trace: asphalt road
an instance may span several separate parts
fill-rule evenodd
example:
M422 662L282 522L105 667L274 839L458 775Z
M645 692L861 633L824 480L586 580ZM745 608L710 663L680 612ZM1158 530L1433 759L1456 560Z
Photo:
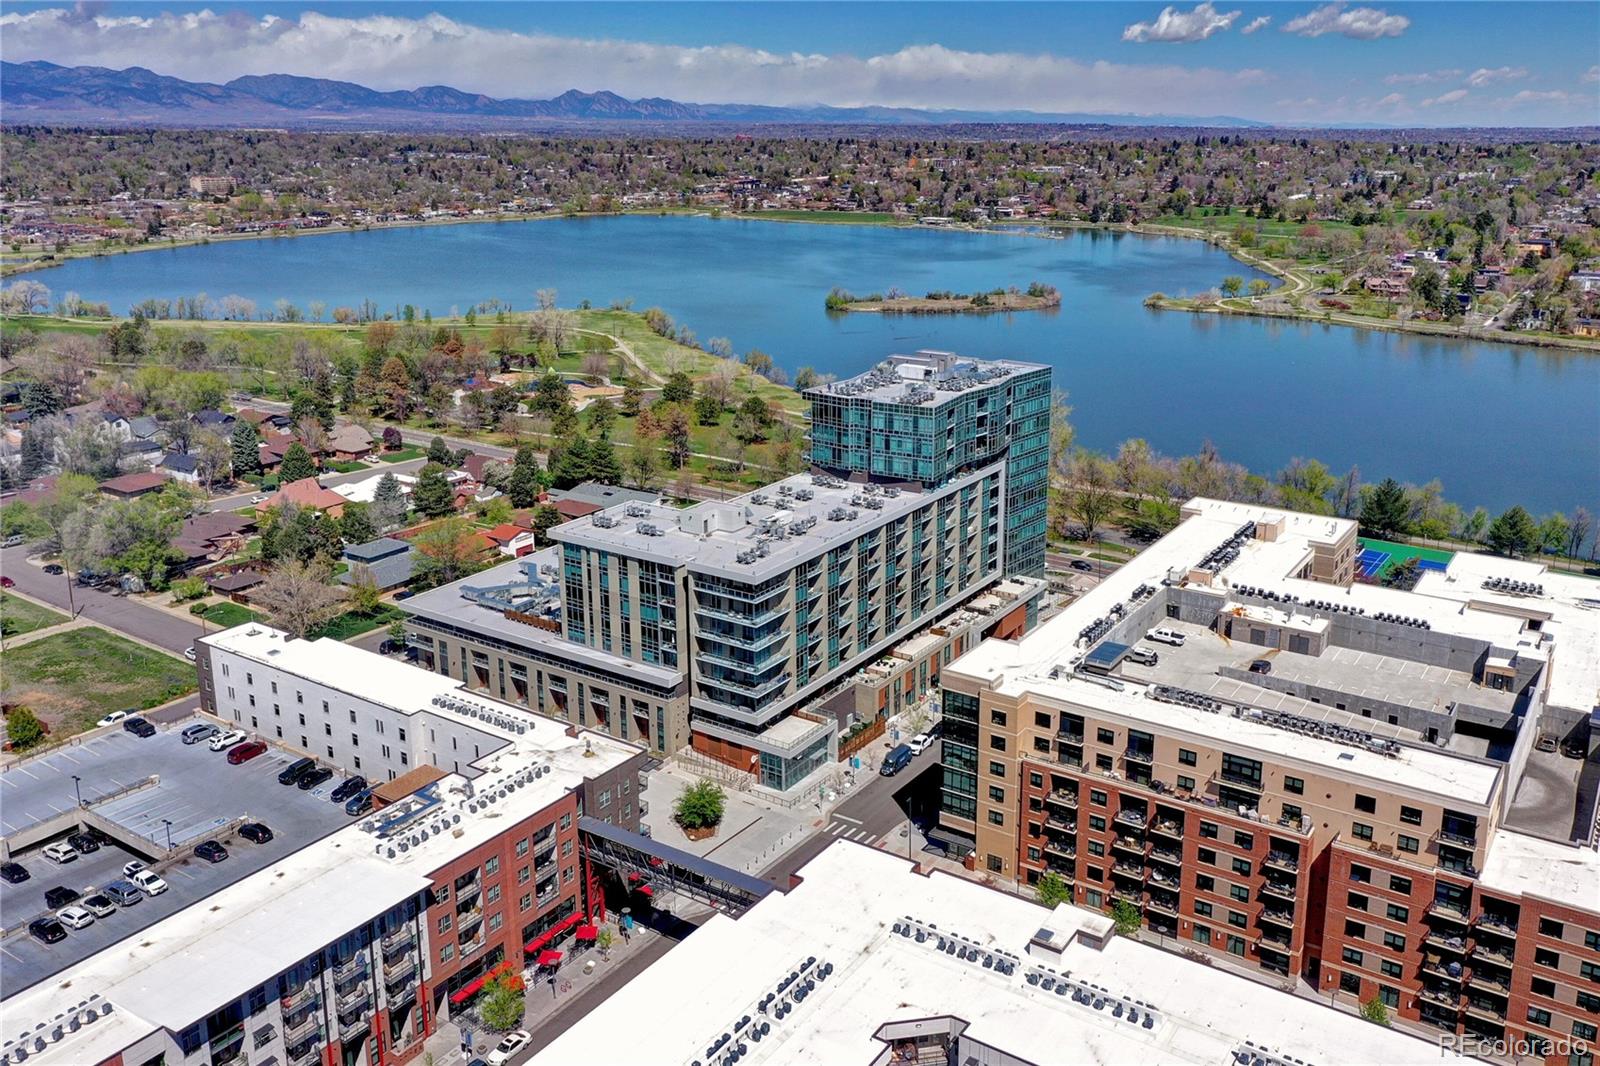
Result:
M15 582L16 590L82 618L87 618L109 629L131 635L180 655L205 631L200 624L190 622L161 610L144 605L132 597L115 597L106 591L71 585L67 575L47 575L40 566L25 560L25 546L0 551L0 572Z

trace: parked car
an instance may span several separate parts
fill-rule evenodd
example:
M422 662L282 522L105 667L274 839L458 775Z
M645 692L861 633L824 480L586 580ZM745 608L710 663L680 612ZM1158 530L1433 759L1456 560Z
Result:
M185 649L184 654L185 659L191 663L196 661L197 655L195 647L192 645Z
M238 831L239 835L245 839L257 844L264 844L269 842L275 837L272 831L265 823L251 822L241 826Z
M30 922L28 927L30 935L46 944L54 944L66 938L67 934L65 928L60 921L53 917L35 919Z
M81 906L87 909L97 918L104 918L116 913L116 903L102 892L97 892L86 897L80 901Z
M1269 675L1272 671L1272 664L1269 660L1263 659L1255 659L1249 665L1248 670L1252 673L1262 675Z
M373 803L371 790L367 789L358 793L347 801L345 805L346 813L352 816L359 816L371 810Z
M1558 748L1558 744L1557 740L1553 735L1547 734L1543 734L1536 738L1535 744L1536 750L1544 752L1555 752Z
M929 748L933 743L933 738L928 732L921 732L914 736L907 744L914 755L920 754Z
M102 894L109 898L120 906L125 907L136 905L144 898L143 892L135 885L128 881L120 880L109 884L102 890Z
M43 853L46 858L59 865L63 865L77 860L79 853L69 843L58 841L48 845L43 849Z
M258 505L266 502L269 498L269 494L258 494L250 498L250 503L254 505Z
M160 877L151 870L140 870L132 875L130 879L133 884L149 895L154 896L164 893L169 885Z
M1183 646L1186 638L1182 632L1166 627L1156 627L1146 634L1147 639L1177 647Z
M46 565L42 568L44 573L49 575L56 576L63 574L64 570L63 565L52 563Z
M67 843L80 854L88 854L98 851L101 845L95 834L87 832L81 832L70 835L67 839Z
M0 576L0 588L11 588L15 587L15 583L13 579L8 576Z
M19 546L26 543L27 539L25 535L21 534L13 534L5 539L0 545L7 548Z
M211 751L218 752L223 751L247 739L247 735L243 730L234 729L214 735L208 742Z
M1155 650L1141 646L1136 646L1127 653L1126 660L1144 666L1155 666L1159 660L1159 655Z
M297 787L303 791L308 791L329 780L333 775L333 771L326 767L316 767L302 774L297 781Z
M236 745L228 751L226 758L231 765L238 765L248 761L266 752L268 747L264 741L256 740Z
M530 1033L524 1030L517 1030L505 1036L501 1042L488 1054L486 1061L489 1066L505 1066L516 1053L528 1045L532 1039Z
M109 713L97 721L96 726L101 727L109 726L126 719L135 712L131 710L117 710Z
M123 720L123 727L126 731L142 738L147 738L155 735L156 730L153 724L141 717L132 717Z
M214 840L207 840L194 847L194 855L214 864L224 861L228 858L228 852L220 843Z
M315 768L315 760L308 758L302 758L291 764L279 773L278 779L279 783L286 786L293 785L297 783L301 775Z
M47 909L55 910L76 902L82 895L79 891L65 886L55 886L46 890L44 897Z
M137 860L131 860L123 865L122 870L124 877L131 877L136 873L147 868L143 861Z
M909 746L902 743L894 747L885 756L879 771L881 776L893 776L910 764L914 755Z
M15 862L8 861L0 864L0 879L8 883L19 883L29 880L31 876L25 867Z
M221 729L216 725L208 723L194 723L184 728L180 734L182 741L185 745L191 745L211 738L221 733Z
M367 788L367 782L365 778L360 776L353 776L340 783L333 791L330 796L331 802L342 803L351 796Z
M1586 744L1580 740L1570 738L1560 743L1560 751L1563 756L1575 759L1585 759L1587 755Z
M63 924L72 929L83 929L94 923L96 917L86 909L80 906L69 906L58 911L56 916Z

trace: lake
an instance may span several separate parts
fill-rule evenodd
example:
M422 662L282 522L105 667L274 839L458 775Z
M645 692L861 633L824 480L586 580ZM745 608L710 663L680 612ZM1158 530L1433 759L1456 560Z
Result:
M1270 474L1295 457L1318 458L1339 472L1356 463L1365 479L1442 480L1447 498L1496 510L1518 502L1537 512L1600 504L1600 356L1292 322L1147 310L1141 304L1149 293L1189 294L1217 286L1225 275L1260 276L1203 241L1079 230L1051 239L1023 235L686 217L627 216L390 229L238 242L81 260L31 276L58 294L73 290L120 313L146 297L239 294L267 310L275 300L354 306L369 298L385 310L410 302L439 316L493 297L530 308L537 289L556 288L563 306L631 299L636 310L658 304L701 338L728 337L740 353L760 347L790 372L802 366L847 376L889 354L923 347L1049 363L1069 396L1080 443L1104 450L1137 435L1165 454L1193 453L1209 439L1227 459ZM862 294L897 287L912 294L1026 285L1035 280L1057 286L1064 297L1059 311L979 316L827 315L822 301L834 285Z

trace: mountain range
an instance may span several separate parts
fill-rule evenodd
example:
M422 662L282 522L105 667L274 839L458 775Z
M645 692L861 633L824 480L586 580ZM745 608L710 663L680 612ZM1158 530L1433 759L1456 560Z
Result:
M0 62L0 115L6 123L192 127L389 128L424 127L532 128L629 123L653 125L708 124L950 125L984 123L1267 128L1270 124L1226 116L1184 116L923 109L873 106L851 107L687 103L661 98L627 99L614 93L569 91L550 99L501 99L438 85L403 91L380 91L349 82L282 74L243 76L222 84L189 81L136 67L119 70L89 66L64 66L44 61Z

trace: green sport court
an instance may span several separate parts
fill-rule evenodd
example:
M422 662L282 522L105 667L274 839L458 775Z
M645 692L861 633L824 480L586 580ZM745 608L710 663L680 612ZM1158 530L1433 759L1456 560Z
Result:
M1394 568L1413 558L1419 559L1420 570L1445 570L1452 556L1452 552L1368 538L1358 538L1357 575L1363 581L1380 581Z

